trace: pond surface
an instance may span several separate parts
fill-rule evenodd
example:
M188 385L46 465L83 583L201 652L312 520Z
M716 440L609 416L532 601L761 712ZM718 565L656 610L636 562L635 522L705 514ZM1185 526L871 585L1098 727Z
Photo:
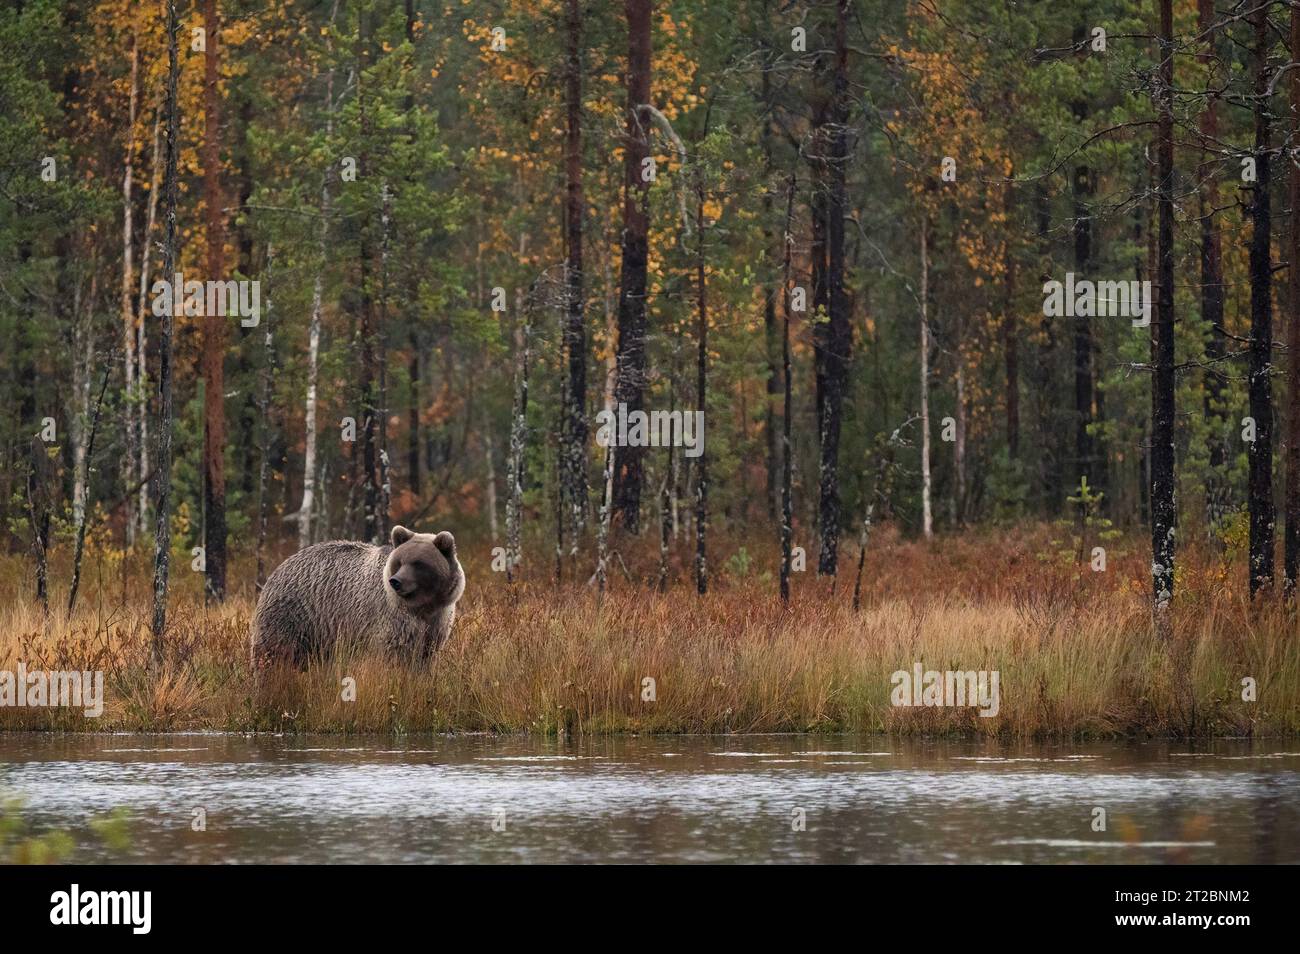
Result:
M0 798L20 797L30 830L64 829L76 838L75 861L227 863L626 862L1300 863L1300 742L1249 743L1033 746L816 736L629 737L569 740L480 736L377 738L239 736L202 734L152 736L0 734ZM130 847L110 850L90 835L90 819L121 806L130 811ZM1105 831L1093 831L1095 809L1105 809Z

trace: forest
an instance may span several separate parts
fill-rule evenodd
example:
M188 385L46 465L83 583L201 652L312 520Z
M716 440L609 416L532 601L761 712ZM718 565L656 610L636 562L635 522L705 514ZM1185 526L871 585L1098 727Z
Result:
M193 0L9 0L0 11L0 523L0 660L108 670L107 726L142 729L797 730L831 728L1035 735L1293 733L1300 729L1300 650L1293 605L1300 551L1300 7L1277 0L1030 0L726 0ZM344 659L254 684L247 659L249 617L265 579L292 552L332 538L385 543L394 525L455 534L468 582L456 635L425 670ZM891 708L889 674L919 659L1002 671L1002 714ZM4 711L0 725L73 728L89 724L77 713ZM348 707L336 690L344 670L382 687Z

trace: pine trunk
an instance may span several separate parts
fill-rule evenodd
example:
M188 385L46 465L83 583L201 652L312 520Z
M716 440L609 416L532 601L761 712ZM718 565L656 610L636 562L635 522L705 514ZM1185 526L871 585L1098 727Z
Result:
M327 165L322 180L317 249L318 257L313 283L313 290L308 339L307 385L304 410L305 428L304 478L302 500L297 514L298 532L298 549L304 549L312 543L312 520L316 505L315 500L318 438L317 425L319 358L322 327L324 272L328 258L329 227L332 203L331 190L331 165ZM326 137L330 141L333 137L334 83L334 71L332 67L327 73L325 103Z
M1219 131L1217 97L1210 94L1199 118L1199 130L1206 153L1199 175L1201 316L1207 330L1204 412L1209 428L1209 467L1206 484L1206 517L1211 529L1229 510L1229 489L1224 470L1227 454L1228 420L1225 414L1225 395L1227 380L1224 368L1226 335L1224 323L1224 288L1221 240L1217 222L1219 162L1217 156ZM1215 61L1212 29L1217 19L1213 0L1198 0L1198 29L1205 38L1204 47L1197 59L1207 67Z
M516 569L522 562L521 536L522 528L522 509L525 457L527 434L528 380L531 342L530 311L522 306L522 301L517 301L515 341L516 360L515 369L515 385L510 434L510 455L507 480L506 523L506 564L507 582L514 582Z
M1019 456L1019 377L1018 326L1015 302L1016 265L1013 253L1008 248L1006 264L1002 332L1004 353L1005 385L1005 426L1009 457L1015 461Z
M629 45L624 186L624 220L618 314L618 348L615 402L625 406L629 415L643 409L646 380L646 299L647 293L649 180L642 161L649 157L649 121L642 107L650 104L651 76L651 0L625 0ZM644 447L617 446L615 450L613 510L621 516L623 529L632 535L639 532L640 499L642 491Z
M1076 315L1073 339L1074 349L1075 471L1071 476L1072 487L1077 487L1083 477L1095 485L1093 448L1090 427L1093 422L1093 371L1092 362L1093 342L1090 316ZM1075 166L1072 180L1074 263L1076 281L1092 279L1092 232L1090 204L1093 192L1090 168L1083 163ZM1077 102L1074 108L1076 119L1082 126L1088 115L1087 106Z
M796 178L792 172L789 180L784 228L782 234L783 259L782 272L783 323L782 330L782 382L783 396L781 470L781 524L780 531L781 561L779 578L780 596L783 603L788 605L790 597L790 578L792 554L792 478L791 428L792 406L790 331L791 311L791 273L793 237L792 233Z
M141 258L139 293L136 310L136 327L137 385L136 390L139 458L136 479L139 485L136 510L137 532L143 536L148 530L150 464L147 387L148 375L147 324L153 242L159 197L163 175L162 128L164 111L160 106L156 110L153 138L151 182Z
M133 30L130 59L130 81L126 138L123 165L122 201L123 219L123 239L121 309L123 341L125 453L121 463L123 484L129 488L135 482L139 457L137 417L143 413L136 398L136 344L134 292L133 193L133 168L138 96L139 54L137 37ZM137 520L134 495L128 493L125 499L125 541L128 549L134 546Z
M708 324L704 204L705 196L702 184L699 190L696 220L698 245L697 252L697 380L696 385L697 409L701 423L707 419ZM695 564L697 593L702 596L708 591L707 542L708 512L708 461L707 442L703 442L695 463L696 477L696 497L695 520L696 542ZM697 432L697 439L703 436Z
M1266 5L1262 5L1251 15L1256 34L1253 54L1256 179L1249 208L1252 230L1249 251L1251 298L1251 329L1249 353L1249 411L1255 425L1255 440L1248 443L1248 482L1250 589L1252 596L1273 583L1275 513L1272 483L1272 289L1270 163L1271 133L1268 94L1271 75L1268 65L1268 52L1272 41Z
M1290 206L1289 290L1287 335L1289 380L1288 385L1285 512L1286 518L1284 556L1285 587L1288 598L1293 598L1300 570L1300 166L1293 160L1288 165L1288 183ZM1292 142L1300 130L1300 71L1292 70L1289 79ZM1290 38L1293 58L1300 55L1300 7L1292 6L1290 16Z
M1174 435L1175 415L1174 318L1173 125L1174 121L1172 0L1158 0L1160 22L1157 96L1158 112L1157 179L1158 234L1157 245L1158 298L1156 319L1153 324L1154 379L1152 393L1150 476L1153 593L1159 633L1167 635L1167 608L1173 596L1176 516Z
M827 133L828 141L826 215L828 320L824 326L822 357L824 389L819 426L820 445L819 514L820 545L818 571L820 575L836 576L841 516L838 471L842 410L847 381L852 340L849 299L845 286L845 253L846 169L849 157L848 119L849 107L847 35L849 0L838 0L835 36L835 64Z
M272 321L271 283L274 250L268 244L266 266L267 292L263 314L263 362L260 370L257 403L260 436L257 490L257 528L255 549L256 571L256 587L259 594L266 580L265 563L265 552L268 524L269 501L268 484L271 461L272 433L271 408L273 393L273 382L277 373Z
M920 231L920 369L919 381L920 393L921 468L922 488L922 530L924 538L929 539L933 536L932 485L930 454L929 403L928 392L929 366L929 329L928 306L929 282L929 225L928 216L923 216Z
M172 388L172 339L174 318L170 304L160 317L159 343L158 409L159 419L156 434L154 511L155 519L155 558L153 588L153 608L151 625L152 647L151 658L155 671L161 667L163 659L171 537L170 524L173 401ZM162 273L166 276L174 276L177 257L178 160L179 140L178 90L179 68L177 37L179 25L175 0L167 0L166 25L168 48L168 69L165 98L164 235L162 253Z
M363 538L374 544L382 544L379 509L380 488L377 431L378 402L376 393L377 371L375 314L371 283L372 254L371 215L367 207L362 213L359 225L360 239L358 246L359 273L359 321L355 345L360 349L360 389L362 420L361 474ZM368 88L365 74L370 64L368 11L362 10L358 13L359 21L356 48L356 98L361 142L357 166L357 180L364 182L369 171L369 144L373 126L367 102Z
M568 68L566 78L566 233L567 261L566 266L567 316L564 335L568 365L567 406L565 433L563 484L571 516L572 548L575 553L587 517L588 493L586 446L588 429L586 416L587 388L584 269L583 257L584 203L582 175L582 8L580 0L566 0L566 17Z
M204 438L204 507L206 586L209 595L219 601L225 599L226 587L227 537L224 453L226 444L226 427L224 407L224 364L227 317L218 315L206 315L203 322ZM220 23L216 0L203 0L202 9L205 37L203 100L205 124L202 152L207 277L208 281L224 281L225 222L220 163L221 117L218 53Z

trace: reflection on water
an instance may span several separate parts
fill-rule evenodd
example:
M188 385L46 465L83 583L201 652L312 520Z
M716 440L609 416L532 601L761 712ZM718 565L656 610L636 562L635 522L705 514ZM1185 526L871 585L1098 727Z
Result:
M348 739L191 734L163 736L0 734L0 793L21 795L29 824L84 832L89 818L120 805L132 809L132 844L125 854L111 855L88 839L74 860L153 862L938 862L1255 863L1300 862L1300 743L1221 743L1195 748L1155 745L1018 746L807 736L620 738L565 740L475 736ZM1092 830L1097 807L1106 811L1106 832ZM192 830L198 808L206 818L206 831Z

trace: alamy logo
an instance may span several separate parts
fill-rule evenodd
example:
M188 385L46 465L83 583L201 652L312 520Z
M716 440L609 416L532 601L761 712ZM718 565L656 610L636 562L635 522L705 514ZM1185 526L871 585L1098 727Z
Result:
M628 411L625 403L619 403L616 410L604 409L597 413L596 420L599 426L595 440L600 447L620 446L643 447L683 447L685 456L689 458L699 457L704 452L704 411Z
M995 717L1000 708L999 671L924 671L921 663L916 661L911 672L904 670L895 671L891 677L891 703L895 706L951 706L980 707L980 717Z
M1064 283L1054 280L1046 282L1043 286L1044 299L1043 312L1044 317L1125 317L1133 319L1133 327L1147 327L1150 323L1152 303L1150 281L1094 281L1086 279L1076 281L1074 273L1068 272Z
M260 281L252 280L201 281L184 279L183 273L177 272L172 280L158 280L152 287L152 312L157 318L165 315L194 317L217 316L239 316L243 327L257 327L260 322Z
M28 671L24 663L19 662L16 671L0 670L0 707L81 707L88 718L98 718L103 712L103 671Z
M69 891L56 891L51 896L50 922L54 925L130 925L136 935L148 934L151 929L151 891L81 891L78 884L73 883Z

